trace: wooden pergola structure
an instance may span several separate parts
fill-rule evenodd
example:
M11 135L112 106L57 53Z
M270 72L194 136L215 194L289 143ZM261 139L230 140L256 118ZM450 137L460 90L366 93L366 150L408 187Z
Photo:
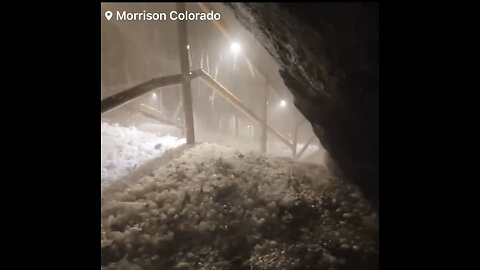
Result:
M191 81L197 78L220 94L224 99L238 111L257 123L262 127L261 140L261 150L266 152L267 146L267 136L268 131L291 149L293 158L298 159L305 151L312 142L317 138L313 134L302 148L297 154L297 137L298 129L303 123L297 115L293 135L293 141L289 140L268 124L267 103L269 89L274 89L269 83L266 77L247 59L250 65L257 69L258 74L262 75L265 80L265 86L263 100L262 117L258 116L246 106L230 91L202 69L190 70L190 66L188 52L189 48L188 44L187 27L186 21L178 21L177 28L179 39L179 52L180 66L181 70L180 74L172 75L155 78L125 90L101 100L101 114L105 113L126 104L134 99L158 88L175 85L182 84L182 103L178 105L174 118L175 119L181 105L183 105L184 115L184 129L187 144L191 145L195 144L195 131L193 113ZM141 107L144 112L158 118L158 113L152 108L142 104L145 108ZM214 23L224 35L229 35L218 21L213 21ZM181 2L177 4L177 10L182 13L185 9L185 3ZM235 122L236 130L236 134L238 134L238 121L237 117ZM200 3L200 8L205 9L204 5Z

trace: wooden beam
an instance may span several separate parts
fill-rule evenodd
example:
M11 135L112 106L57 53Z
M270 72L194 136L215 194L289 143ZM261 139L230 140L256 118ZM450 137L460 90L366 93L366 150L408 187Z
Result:
M196 70L192 72L194 77L200 77L200 79L211 87L224 97L227 101L250 118L251 119L262 125L264 121L257 116L250 110L235 96L223 86L209 75L209 74L202 70ZM273 134L288 146L291 148L293 147L291 142L267 124L267 130Z
M144 94L157 88L181 83L183 75L177 74L153 79L143 83L101 100L101 114L116 108Z
M316 137L315 135L312 135L307 142L303 147L299 153L297 154L296 159L299 159L300 157L305 151L308 147L313 141Z
M152 107L142 103L140 105L140 112L159 120L160 121L165 122L167 121L164 121L163 113L160 111Z
M293 135L293 142L294 146L292 150L292 155L293 159L297 159L297 154L298 138L298 132L299 128L303 125L304 122L299 115L294 112L294 119L295 119Z
M244 56L247 62L248 67L252 75L252 77L255 77L255 73L254 70L256 70L259 75L265 79L266 79L266 77L260 69L260 68L255 65L253 61L251 61L247 54L243 53ZM227 40L231 42L233 40L232 39L227 30L224 23L220 21L217 21L213 20L211 21ZM204 3L198 2L199 7L205 12L208 13L213 9L209 3ZM285 98L282 94L270 85L273 91L277 93L281 98Z
M292 155L293 159L295 159L297 158L296 153L298 142L298 133L299 121L298 116L297 118L295 114L294 116L295 120L293 134L293 142Z
M251 119L262 125L265 122L257 116L245 106L244 106L242 102L229 91L207 73L200 69L191 71L186 74L180 74L167 76L159 78L156 78L111 96L101 101L101 110L102 114L117 107L129 102L135 98L155 89L161 87L182 83L186 81L190 82L193 78L199 77L205 83L221 94L226 100L240 111L247 115ZM287 139L266 123L267 130L273 134L288 146L293 149L293 144ZM191 123L193 127L193 108L191 108ZM191 90L190 92L190 105L191 103ZM238 128L237 126L236 131L238 137ZM183 104L185 107L185 100L183 100ZM195 132L192 127L191 132ZM238 118L236 124L238 127ZM188 51L187 53L187 60L188 58ZM194 141L194 134L193 136L193 143Z
M229 35L224 26L218 21L213 20L211 21L223 35L229 39ZM204 12L208 13L212 10L213 10L209 5L208 3L203 3L199 2L197 3Z
M120 92L116 94L101 100L101 114L102 114L119 107L129 102L134 99L147 93L157 88L169 86L178 84L182 83L184 78L191 80L201 75L201 73L197 70L191 72L187 75L179 74L166 76L152 79L148 81Z
M192 103L191 82L189 77L190 72L189 49L188 39L187 32L187 21L181 20L177 21L177 26L179 41L179 53L181 72L183 76L182 87L182 95L184 114L184 123L185 129L186 143L191 145L195 144L195 133L194 128L193 107ZM182 14L185 10L185 2L177 2L177 11Z
M163 114L163 113L159 111L152 107L142 103L143 104L140 104L140 112L163 123L177 127L181 129L183 129L183 127L181 126L179 126L173 122L167 121L169 120L164 119Z

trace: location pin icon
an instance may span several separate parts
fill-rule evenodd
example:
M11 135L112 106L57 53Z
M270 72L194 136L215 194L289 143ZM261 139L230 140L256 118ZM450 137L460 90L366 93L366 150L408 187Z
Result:
M105 18L106 16L107 20L110 20L112 16L112 12L110 11L106 11L105 14Z

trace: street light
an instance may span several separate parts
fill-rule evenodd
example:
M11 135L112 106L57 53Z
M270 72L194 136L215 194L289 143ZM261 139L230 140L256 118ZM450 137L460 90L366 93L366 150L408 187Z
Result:
M241 49L240 45L236 42L232 42L230 46L230 48L233 53L233 68L235 71L236 67L236 60L237 54L240 50Z
M240 50L240 45L236 42L232 42L231 46L230 47L230 48L234 54L238 53Z

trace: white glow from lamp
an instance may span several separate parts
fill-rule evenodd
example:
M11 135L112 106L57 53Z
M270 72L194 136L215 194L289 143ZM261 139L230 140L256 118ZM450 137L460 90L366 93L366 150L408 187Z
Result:
M281 107L285 107L287 103L286 102L285 100L281 100L280 105Z
M230 47L230 48L234 54L238 53L240 50L240 46L237 42L233 42Z

